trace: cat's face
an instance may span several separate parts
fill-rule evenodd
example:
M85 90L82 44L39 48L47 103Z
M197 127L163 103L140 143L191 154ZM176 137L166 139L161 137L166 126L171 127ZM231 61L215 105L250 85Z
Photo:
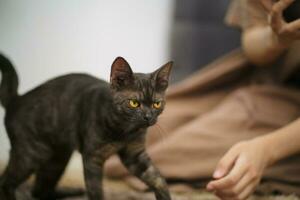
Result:
M165 92L168 86L169 77L172 66L172 62L167 63L153 73L146 74L138 73L133 73L129 65L124 58L119 57L115 59L112 65L110 82L113 96L113 103L118 112L126 121L131 123L130 125L145 127L155 124L159 115L163 111L165 104Z

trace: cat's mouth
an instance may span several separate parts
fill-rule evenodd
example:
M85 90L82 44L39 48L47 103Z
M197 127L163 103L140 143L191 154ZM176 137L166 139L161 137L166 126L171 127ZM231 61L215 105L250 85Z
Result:
M151 119L153 120L147 120L146 122L147 126L152 126L158 121L155 119Z
M157 119L150 119L148 120L137 120L139 121L135 120L131 120L133 121L131 122L135 124L135 126L143 128L146 128L154 125L155 123L156 125Z
M142 128L146 128L152 126L156 123L156 120L151 120L149 121L141 121L138 126L140 126Z

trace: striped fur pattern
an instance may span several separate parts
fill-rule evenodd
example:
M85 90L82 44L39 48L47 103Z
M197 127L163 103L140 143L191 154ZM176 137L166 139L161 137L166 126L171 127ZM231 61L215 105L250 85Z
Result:
M58 193L55 188L64 171L73 151L77 149L82 154L87 195L90 200L103 200L102 177L103 165L106 159L113 154L117 153L128 170L147 184L154 192L158 200L171 200L166 183L145 152L145 134L148 127L154 125L158 117L163 110L165 103L165 91L168 85L168 80L172 63L167 63L156 71L149 74L133 73L125 59L119 57L113 62L110 83L106 82L85 74L71 74L52 79L23 95L19 95L17 91L18 83L17 73L8 59L0 54L0 68L3 74L3 78L0 88L0 100L6 111L5 120L5 125L11 144L10 157L9 162L0 180L0 200L15 200L15 189L32 174L36 174L36 180L32 193L35 198L43 200L52 200L76 194ZM131 99L139 103L137 108L130 107ZM154 108L152 104L160 102L159 107Z

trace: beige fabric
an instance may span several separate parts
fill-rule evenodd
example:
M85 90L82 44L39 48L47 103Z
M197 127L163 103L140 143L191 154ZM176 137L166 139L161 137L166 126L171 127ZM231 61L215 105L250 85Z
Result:
M297 119L300 113L300 91L282 86L263 84L251 84L246 80L251 79L252 74L241 53L237 52L221 59L198 75L180 84L171 89L167 106L158 123L163 132L156 126L151 129L148 134L148 152L156 165L161 170L162 174L170 180L181 180L181 183L190 183L203 186L210 177L218 161L227 150L235 143L269 133ZM268 193L277 190L288 193L292 192L299 194L300 180L300 156L295 156L275 165L266 172L262 183L258 189ZM127 175L126 171L119 163L118 159L113 158L107 163L106 174L111 177L123 177ZM232 61L233 66L238 59L240 65L236 66L237 70L224 70L228 61ZM131 176L127 181L137 188L142 188ZM242 75L240 79L236 78L234 82L229 82L225 77L235 77L236 73ZM220 68L220 79L210 72ZM207 83L211 83L213 87L209 88ZM245 72L241 74L241 65ZM214 80L221 80L218 85Z
M258 83L251 81L256 76L259 69L250 65L241 51L237 50L219 59L182 82L170 88L166 110L162 115L157 125L149 130L148 137L147 150L156 165L161 171L163 175L171 181L187 185L204 185L210 178L217 163L224 153L235 143L269 133L288 124L299 117L300 111L300 91L284 85L284 81L297 69L299 69L300 59L299 53L300 46L297 42L286 54L282 60L272 66L281 68L280 75L281 81L271 83L267 81ZM300 195L300 154L281 161L267 170L260 185L256 190L265 193L277 191L285 193L294 193ZM232 0L226 19L227 24L245 29L254 26L267 24L267 13L257 0ZM126 170L121 166L118 159L114 157L106 164L106 174L111 177L125 177L128 182L142 190L141 184L127 174Z

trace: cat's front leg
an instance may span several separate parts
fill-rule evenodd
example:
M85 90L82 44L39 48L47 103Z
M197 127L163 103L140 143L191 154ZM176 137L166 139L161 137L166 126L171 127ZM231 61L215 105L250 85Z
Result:
M102 185L103 173L103 169L104 159L98 157L94 155L88 154L84 154L82 155L83 159L84 173L85 182L88 198L90 200L103 200L103 190Z
M132 174L136 176L140 179L152 189L155 193L156 199L159 200L171 200L171 198L165 179L161 176L159 172L152 163L150 159L145 150L144 145L139 142L135 142L137 143L133 143L120 151L119 150L119 155L122 162L128 169Z

